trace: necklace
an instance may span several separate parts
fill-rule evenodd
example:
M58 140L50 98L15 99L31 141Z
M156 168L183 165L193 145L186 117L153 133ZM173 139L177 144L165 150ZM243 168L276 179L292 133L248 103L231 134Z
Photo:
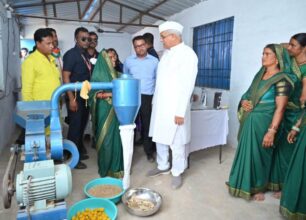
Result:
M306 63L306 60L301 61L303 62L297 62L298 65L302 65Z

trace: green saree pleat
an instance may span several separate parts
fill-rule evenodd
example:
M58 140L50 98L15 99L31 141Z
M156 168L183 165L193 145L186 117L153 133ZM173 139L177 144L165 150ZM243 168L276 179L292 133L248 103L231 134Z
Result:
M285 217L290 220L306 220L306 117L304 117L304 125L301 129L300 133L298 137L294 151L289 165L287 174L285 178L284 183L280 205L280 213Z
M293 152L295 147L295 143L292 144L288 143L287 138L288 134L291 129L293 122L297 120L297 116L299 112L299 110L286 110L283 121L283 130L280 136L280 140L275 143L276 146L274 152L273 151L272 165L269 184L268 189L272 191L279 191L283 188L282 187L292 155Z
M111 98L103 99L96 99L96 91L91 91L89 94L89 103L92 116L93 125L93 129L95 136L96 143L96 147L98 154L98 163L99 173L101 177L110 176L118 178L122 178L124 169L123 164L123 154L119 128L119 123L114 111ZM103 50L98 57L98 59L90 82L111 82L115 78L117 78L118 74L113 68L109 59L106 52Z
M299 112L300 114L300 104L299 99L301 95L302 85L301 81L304 75L306 77L306 65L298 66L295 60L293 58L291 68L295 74L296 78L295 79L293 92L289 98L288 104L284 115L283 122L283 129L280 138L280 142L276 143L276 147L273 154L273 159L269 184L268 186L269 190L276 191L281 191L282 187L289 164L292 155L295 147L295 143L291 144L287 142L287 136L292 126L296 122Z
M258 104L246 119L241 129L238 146L235 157L230 174L229 181L229 193L236 197L241 197L246 199L250 199L252 194L265 191L267 185L270 172L271 163L273 148L262 148L262 142L263 138L269 126L272 119L275 107L275 103L268 103L266 104Z

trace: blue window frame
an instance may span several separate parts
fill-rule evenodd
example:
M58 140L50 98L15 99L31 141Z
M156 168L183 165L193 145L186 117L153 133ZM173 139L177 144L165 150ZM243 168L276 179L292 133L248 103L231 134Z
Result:
M230 17L222 20L200 26L194 28L193 39L193 47L195 51L198 56L199 61L198 66L198 73L196 81L196 86L200 86L212 88L226 89L229 90L230 88L231 59L232 43L233 33L234 17Z

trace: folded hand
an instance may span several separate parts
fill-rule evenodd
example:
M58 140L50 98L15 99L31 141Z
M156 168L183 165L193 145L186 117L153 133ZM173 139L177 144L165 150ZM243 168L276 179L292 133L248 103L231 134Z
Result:
M241 105L244 111L249 112L253 110L253 106L251 102L251 101L246 100L242 100L241 103Z

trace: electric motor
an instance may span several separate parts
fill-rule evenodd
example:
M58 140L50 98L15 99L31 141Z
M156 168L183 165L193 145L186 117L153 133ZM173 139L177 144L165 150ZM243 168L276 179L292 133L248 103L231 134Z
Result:
M16 197L17 201L20 206L29 206L36 205L38 201L42 202L46 202L64 199L71 193L72 187L72 177L70 167L64 164L56 165L55 166L53 160L44 160L46 161L41 161L26 163L24 165L24 169L17 175L16 182Z

